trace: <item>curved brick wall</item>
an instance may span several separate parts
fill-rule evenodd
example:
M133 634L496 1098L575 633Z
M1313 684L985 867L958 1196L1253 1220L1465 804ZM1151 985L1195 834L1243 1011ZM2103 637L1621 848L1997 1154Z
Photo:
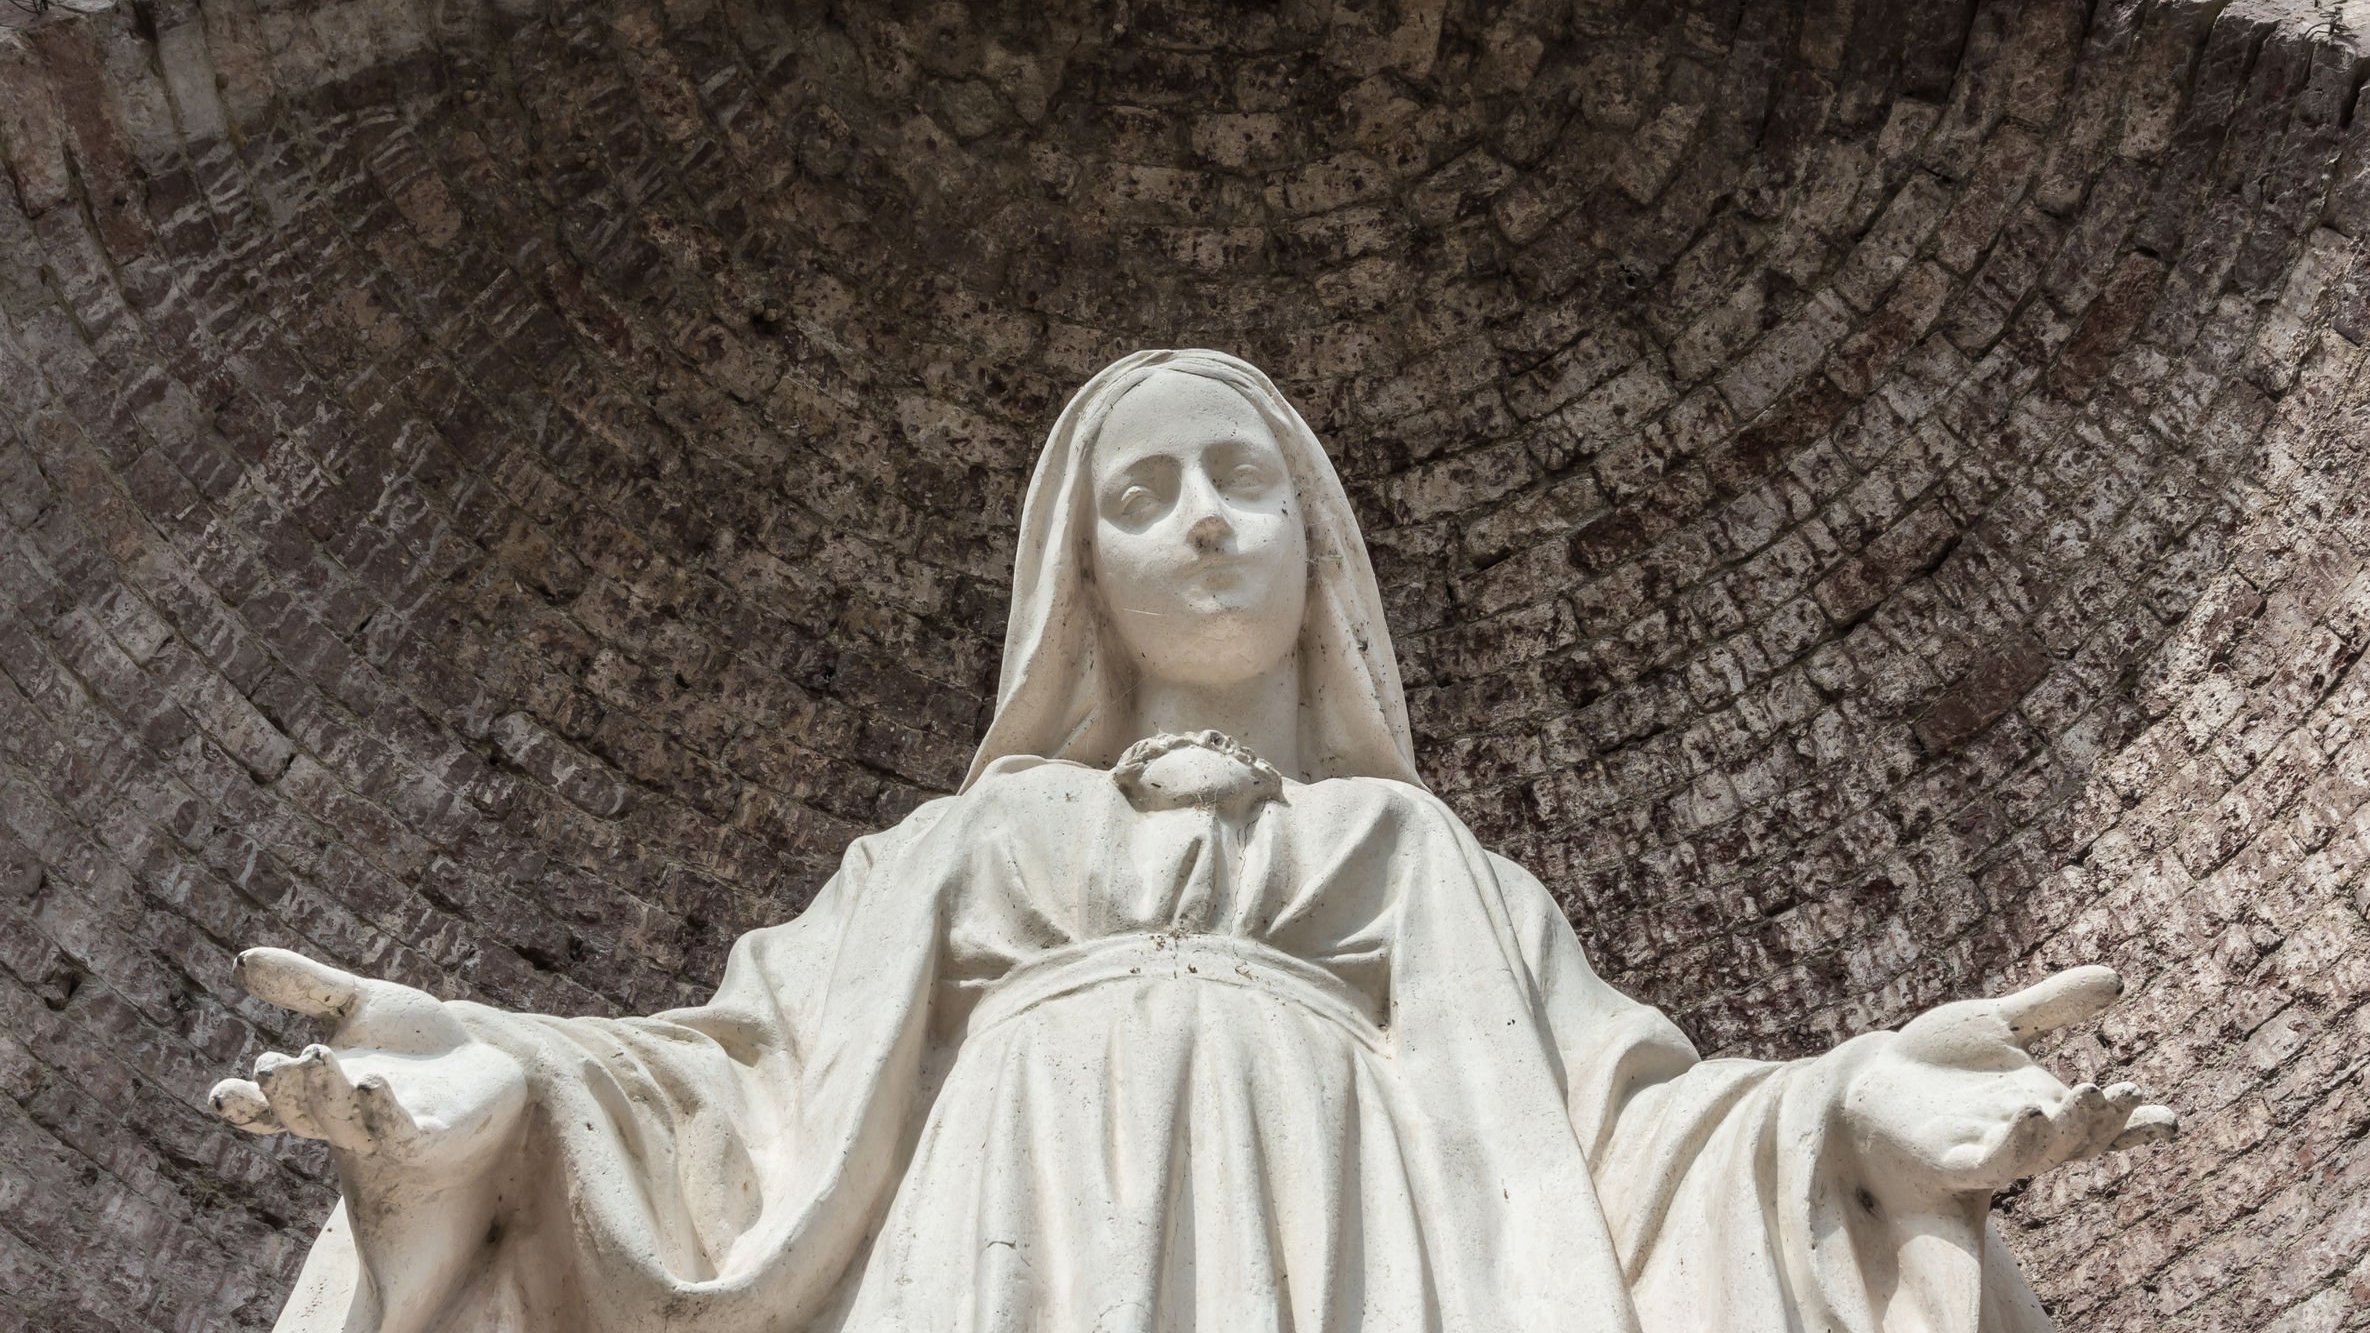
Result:
M2370 795L2370 520L2364 520L2370 140L2351 16L2290 4L1861 2L1288 7L1026 6L982 29L949 4L804 23L758 3L156 2L0 35L0 1325L113 1329L263 1327L331 1196L320 1152L226 1133L201 1108L211 1080L304 1035L230 985L236 945L285 942L452 994L568 1012L645 1011L702 995L735 934L799 908L846 842L957 779L993 686L1017 493L1052 411L1104 359L1144 344L1225 346L1269 367L1339 453L1388 589L1428 772L1485 836L1557 884L1606 972L1678 1013L1708 1049L1797 1055L1931 1003L2095 958L2124 968L2135 996L2063 1062L2158 1088L2189 1120L2183 1143L2063 1173L2006 1200L2011 1238L2069 1329L2370 1327L2365 795Z

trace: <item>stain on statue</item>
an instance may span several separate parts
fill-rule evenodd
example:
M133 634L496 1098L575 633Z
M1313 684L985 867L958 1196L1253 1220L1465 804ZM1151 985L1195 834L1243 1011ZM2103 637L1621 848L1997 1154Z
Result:
M1337 476L1308 426L1260 370L1220 352L1164 349L1125 356L1083 386L1054 426L1026 500L997 713L961 790L858 842L804 915L739 940L712 1003L638 1019L549 1018L448 1001L267 948L239 960L254 994L327 1023L328 1041L216 1086L212 1104L239 1128L326 1140L342 1190L278 1326L293 1331L1172 1330L2038 1330L2050 1324L1987 1221L1992 1193L2040 1170L2170 1134L2174 1118L2129 1087L2066 1086L2026 1053L2034 1037L2097 1015L2120 991L2107 968L2074 968L2005 998L1959 1002L1803 1061L1702 1060L1669 1019L1599 980L1549 893L1525 870L1487 851L1420 779L1371 568Z

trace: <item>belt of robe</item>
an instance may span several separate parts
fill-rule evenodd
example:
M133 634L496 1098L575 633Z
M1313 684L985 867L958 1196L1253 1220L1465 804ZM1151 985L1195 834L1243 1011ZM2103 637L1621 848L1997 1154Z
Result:
M1045 1002L1111 983L1186 980L1242 987L1293 1001L1334 1024L1370 1048L1381 1050L1385 1039L1372 1017L1366 997L1327 968L1243 937L1161 933L1122 934L1072 945L1044 953L1004 974L980 999L966 1024L966 1037L978 1035Z

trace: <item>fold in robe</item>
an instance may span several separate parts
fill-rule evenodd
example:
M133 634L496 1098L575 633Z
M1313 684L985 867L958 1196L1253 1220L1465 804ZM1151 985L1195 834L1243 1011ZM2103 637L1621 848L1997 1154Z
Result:
M1521 868L1482 850L1448 807L1417 786L1373 777L1296 784L1246 810L1141 809L1106 771L1071 762L1004 758L967 789L857 843L804 915L739 940L713 1002L644 1019L555 1019L460 1005L467 1026L523 1061L534 1093L524 1163L476 1269L448 1300L443 1328L632 1331L1095 1329L1978 1330L2007 1333L2048 1326L1975 1207L1963 1217L1904 1224L1864 1215L1827 1108L1869 1039L1793 1064L1700 1060L1675 1024L1598 979L1549 893ZM325 1231L280 1327L300 1333L343 1328L358 1269L340 1216Z

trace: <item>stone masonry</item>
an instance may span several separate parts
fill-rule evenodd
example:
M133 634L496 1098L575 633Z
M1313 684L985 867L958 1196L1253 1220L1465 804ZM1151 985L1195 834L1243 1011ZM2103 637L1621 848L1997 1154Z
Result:
M266 1328L334 1191L317 1145L239 1137L205 1112L211 1082L308 1035L231 983L238 946L281 943L448 994L561 1013L645 1012L702 997L736 934L797 912L848 842L956 782L992 699L1019 491L1054 410L1104 360L1146 344L1220 346L1269 367L1339 457L1386 586L1428 776L1480 832L1557 887L1604 972L1675 1013L1708 1051L1784 1056L2081 960L2119 966L2131 997L2055 1053L2065 1072L2140 1080L2187 1118L2182 1142L2058 1173L2001 1200L2006 1233L2068 1330L2370 1329L2370 457L2370 116L2362 113L2370 5L2168 0L1595 0L837 5L738 0L136 0L91 16L0 1L0 1324L117 1330Z

